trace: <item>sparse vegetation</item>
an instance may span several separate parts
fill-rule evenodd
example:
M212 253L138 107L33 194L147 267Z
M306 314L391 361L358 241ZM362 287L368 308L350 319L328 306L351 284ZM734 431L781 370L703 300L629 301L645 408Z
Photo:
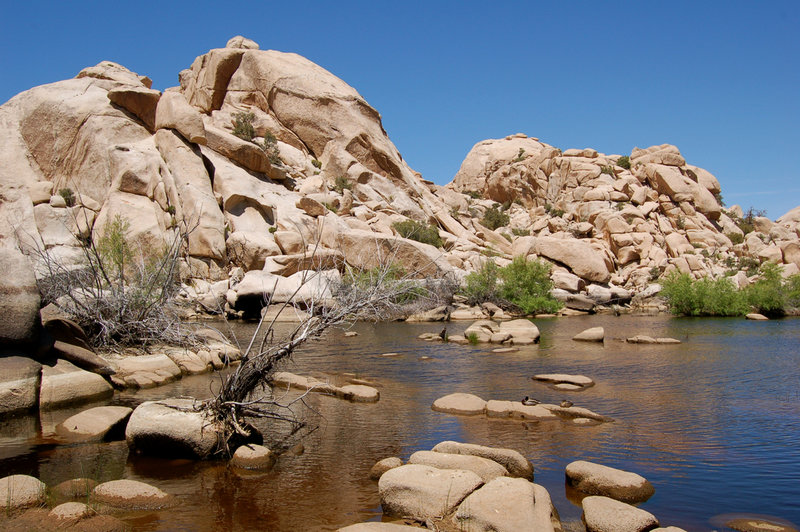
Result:
M242 111L243 112L238 112L233 115L233 134L238 137L246 141L252 141L256 134L253 124L255 117L254 113Z
M482 199L482 194L478 191L466 191L465 194L472 199L478 200L477 199Z
M401 222L395 222L392 226L400 236L423 243L430 244L438 248L441 247L443 243L439 234L438 228L412 219L408 219Z
M319 160L315 158L311 161L313 166L318 169L321 169L322 165L321 161L319 161Z
M513 235L516 236L530 236L530 229L526 229L512 228L511 230Z
M624 169L629 170L631 169L631 164L629 156L620 156L616 162L616 165Z
M65 202L67 207L71 207L75 205L76 199L72 189L68 188L63 188L58 191L59 195L63 198Z
M517 156L514 160L513 158L513 162L520 162L525 159L525 150L522 148L520 148Z
M474 332L469 332L466 336L467 341L472 345L476 345L479 343L479 339L478 334Z
M744 243L744 235L739 233L725 233L725 236L727 236L733 245Z
M614 169L613 165L604 165L602 166L601 167L601 174L606 174L611 176L614 177L615 175Z
M346 176L340 175L335 178L333 190L340 194L341 194L346 190L353 190L353 185Z
M507 226L510 221L509 215L499 209L497 203L490 208L487 209L480 223L489 229L494 230L498 228Z
M565 213L565 211L561 209L554 208L551 204L545 204L544 208L546 213L554 217L562 217Z
M264 151L267 155L269 160L272 165L282 165L283 161L280 156L280 152L277 143L276 137L271 132L266 132L262 144L258 144Z
M676 228L680 230L684 230L685 228L685 218L683 215L679 215L675 221L676 227Z

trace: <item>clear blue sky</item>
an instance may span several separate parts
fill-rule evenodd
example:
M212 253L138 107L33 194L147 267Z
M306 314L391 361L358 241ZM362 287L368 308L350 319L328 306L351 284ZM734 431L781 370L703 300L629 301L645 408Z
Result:
M677 2L331 2L146 2L6 2L0 22L0 102L32 86L72 77L82 68L109 59L152 78L156 89L177 85L178 72L210 48L222 47L230 36L241 34L257 41L262 48L296 52L323 66L356 88L383 116L385 128L411 167L440 185L450 181L474 142L523 131L561 149L591 147L605 153L628 154L632 148L668 142L677 145L689 162L708 169L720 179L726 203L766 209L772 219L800 204L800 11L796 2L685 1Z

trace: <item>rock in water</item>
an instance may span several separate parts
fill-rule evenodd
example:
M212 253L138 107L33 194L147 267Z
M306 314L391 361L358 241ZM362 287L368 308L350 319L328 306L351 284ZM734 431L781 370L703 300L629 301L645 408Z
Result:
M608 497L629 503L644 502L654 494L655 490L651 484L644 478L637 474L586 461L575 461L566 466L566 479L569 484L583 493Z

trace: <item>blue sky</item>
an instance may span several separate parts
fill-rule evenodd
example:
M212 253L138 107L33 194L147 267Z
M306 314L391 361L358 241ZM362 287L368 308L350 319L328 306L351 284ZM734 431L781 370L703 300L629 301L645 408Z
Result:
M298 53L323 66L356 88L383 116L385 129L411 167L440 185L450 181L474 142L522 132L562 149L591 147L605 153L629 154L631 149L667 142L678 146L689 163L708 169L720 179L726 203L766 209L772 219L800 204L800 173L797 168L800 140L800 12L794 2L456 2L203 2L34 2L7 2L0 23L0 102L32 86L72 77L82 68L109 59L152 78L156 89L177 85L178 72L210 48L221 47L233 35L242 34L258 42L262 48Z

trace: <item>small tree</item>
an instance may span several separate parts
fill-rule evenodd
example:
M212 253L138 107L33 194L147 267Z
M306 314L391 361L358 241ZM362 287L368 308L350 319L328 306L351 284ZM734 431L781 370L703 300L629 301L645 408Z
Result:
M467 303L471 305L478 305L485 302L501 303L498 287L499 268L493 260L489 259L484 261L480 269L470 273L464 278L464 285L460 292L467 299Z
M759 271L760 278L746 288L746 298L748 303L760 313L771 316L775 316L784 314L787 303L787 291L784 291L782 280L780 267L776 264L768 262L762 265Z
M256 134L253 124L255 117L255 113L242 111L243 112L238 112L233 115L233 134L242 139L248 141L252 141Z
M499 209L497 203L490 208L487 209L481 222L481 224L490 229L494 230L498 228L507 226L510 220L509 215Z
M561 309L561 303L550 295L553 286L550 276L550 264L537 260L529 261L524 257L519 256L514 258L512 262L499 270L499 275L503 282L500 288L500 296L520 309L524 314L547 313L553 313Z
M443 245L438 229L434 226L430 225L410 219L399 222L395 222L392 226L400 236L423 243L430 244L438 248Z

